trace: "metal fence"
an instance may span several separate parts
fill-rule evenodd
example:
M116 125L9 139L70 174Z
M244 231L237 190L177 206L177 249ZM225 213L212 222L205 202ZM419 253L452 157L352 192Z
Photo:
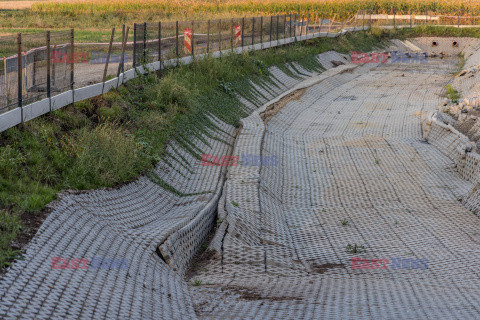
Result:
M124 26L119 30L113 27L108 42L88 42L76 41L74 28L69 31L28 34L18 34L14 36L0 37L0 56L4 56L0 65L0 132L13 126L69 104L103 93L137 75L131 68L143 72L160 69L167 65L172 65L183 59L208 54L220 55L227 50L236 51L248 48L255 50L270 46L274 43L280 45L317 36L332 36L346 30L363 29L376 26L389 28L415 26L420 24L431 25L470 25L480 21L479 17L468 17L438 16L430 12L418 15L402 12L393 12L389 14L377 14L359 11L356 15L339 21L336 16L328 17L321 13L309 13L199 21L182 21L134 24L133 26ZM262 44L259 48L254 46Z

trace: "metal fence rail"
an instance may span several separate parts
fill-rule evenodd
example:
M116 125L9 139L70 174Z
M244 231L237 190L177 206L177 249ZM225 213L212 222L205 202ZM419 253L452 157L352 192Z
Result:
M384 15L361 12L341 21L334 17L326 17L321 13L308 13L201 21L182 21L135 24L131 27L113 28L108 42L85 43L75 40L75 31L49 32L24 35L20 33L15 36L0 37L0 56L4 56L0 65L0 132L19 124L72 103L102 94L141 73L157 70L180 63L190 63L194 58L209 54L217 57L230 52L240 53L245 50L257 50L322 36L334 36L349 30L362 30L374 26L387 27L411 27L418 24L437 25L441 22L460 25L459 20L464 24L479 21L478 17L440 17L433 14L415 15L411 13L395 12L391 15Z

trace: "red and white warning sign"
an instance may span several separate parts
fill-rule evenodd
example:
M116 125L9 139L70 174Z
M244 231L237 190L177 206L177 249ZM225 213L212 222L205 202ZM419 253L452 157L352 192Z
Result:
M235 27L234 25L235 37L235 44L238 44L241 40L241 26L237 25Z
M190 54L192 52L191 41L192 34L191 29L187 28L189 29L184 29L184 50L186 54Z

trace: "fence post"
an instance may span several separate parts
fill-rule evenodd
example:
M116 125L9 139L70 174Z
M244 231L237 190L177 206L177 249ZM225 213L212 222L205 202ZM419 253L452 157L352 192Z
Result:
M72 92L74 89L74 28L71 28L70 43L70 81L71 85L70 85Z
M244 44L244 29L245 23L244 25L245 18L242 18L242 23L241 38L241 46L243 50Z
M219 19L218 28L218 48L220 56L221 56L221 19Z
M21 110L21 122L22 124L24 120L23 113L22 92L23 83L22 76L22 50L21 52L22 46L21 33L17 33L17 90L18 88L17 93L18 106Z
M261 16L260 19L260 42L262 45L263 48L263 16Z
M296 25L297 19L297 15L295 12L294 17L294 22L295 20L294 25L294 29L293 31L294 35L293 35L296 41Z
M273 23L273 16L271 16L270 22L269 39L270 43L272 41L272 37Z
M285 14L283 20L284 24L283 29L283 35L284 43L285 45L286 31L286 16Z
M121 72L124 72L124 67L125 55L126 45L128 40L129 28L131 27L127 27L125 32L125 25L123 25L122 36L122 48L121 59L118 67L117 74L118 81L117 82L117 89L119 85L119 77ZM161 59L160 61L160 69L161 67ZM159 55L160 57L160 52ZM123 83L123 78L122 81Z
M162 35L161 28L161 20L158 24L158 39L159 37L158 44L158 60L160 63L160 71L162 68L162 64L161 51L161 39Z
M410 28L413 28L413 21L412 10L410 10Z
M177 61L179 58L179 28L178 19L176 22L176 32L175 49ZM178 61L177 62L178 64Z
M107 74L110 57L112 48L113 41L114 39L115 27L112 28L111 36L109 44L109 48L108 50L106 62L103 75L103 79L102 94L103 92Z
M300 37L302 36L303 32L303 27L304 19L305 15L303 14L301 18L301 24L300 33Z
M145 21L143 24L143 64L146 64L147 62L147 29L147 25Z
M255 32L254 34L255 28L255 19L256 18L252 17L252 49L253 51L254 42Z
M290 39L292 36L292 14L289 15L290 17L289 21L290 19L290 30L289 35Z
M209 52L210 36L210 20L208 20L207 23L207 46L206 51L208 55Z
M277 44L278 46L279 34L279 15L277 15L276 24L276 36Z
M234 23L234 19L231 19L231 29L230 27L231 33L230 39L231 45L231 49L233 53L234 46L235 30Z
M192 20L191 38L191 54L193 58L194 56L194 20Z
M323 25L324 15L324 13L322 13L322 14L319 30L320 35L321 33L321 29Z
M310 14L308 11L307 15L306 28L306 35L308 39L308 30L309 24Z
M459 28L460 24L460 15L458 12L458 18L457 25L458 23L457 28Z
M51 55L50 36L50 32L48 29L46 32L46 43L47 51L46 55L47 71L47 81L46 86L47 94L47 98L51 98L51 73L50 75L51 69ZM50 105L50 111L52 111L51 104Z
M134 70L136 68L137 50L137 42L136 44L137 36L137 25L135 22L133 28L134 28L133 33L134 33L133 46L133 62L132 62Z

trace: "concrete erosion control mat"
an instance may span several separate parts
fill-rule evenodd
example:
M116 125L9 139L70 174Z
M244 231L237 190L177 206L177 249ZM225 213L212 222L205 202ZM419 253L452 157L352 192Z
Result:
M161 162L156 170L160 177L188 197L169 193L145 177L118 189L63 195L29 246L23 261L17 261L0 282L0 319L346 319L397 318L474 319L480 315L479 266L480 220L469 209L478 206L478 162L470 161L472 149L467 138L433 114L442 103L445 84L451 81L459 60L453 51L466 52L467 64L474 64L480 43L474 39L464 39L458 48L429 59L425 64L393 63L350 64L347 56L332 52L319 55L318 59L327 70L322 73L309 72L298 66L288 74L272 67L274 85L256 87L261 108L242 98L243 107L252 115L242 120L241 131L214 119L223 132L215 132L217 139L209 139L210 146L198 140L198 146L208 154L241 156L246 155L275 160L263 164L240 162L238 166L201 166L199 161L172 143L169 149L189 160L191 171L180 165L174 169ZM125 259L128 263L117 268L52 269L52 258L108 257L113 260ZM208 249L208 258L186 280L183 276L214 223L218 226ZM430 39L411 39L408 46L401 41L392 42L392 50L408 50L409 45L431 52Z

